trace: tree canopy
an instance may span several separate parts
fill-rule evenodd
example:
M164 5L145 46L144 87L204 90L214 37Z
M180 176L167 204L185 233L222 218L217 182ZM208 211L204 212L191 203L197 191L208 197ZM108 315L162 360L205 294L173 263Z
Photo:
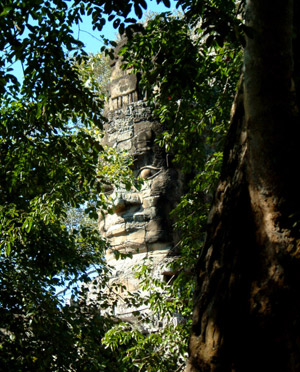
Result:
M172 330L147 338L131 329L113 328L109 320L101 318L96 308L78 300L65 305L56 296L56 287L66 285L73 289L73 299L78 295L74 283L88 281L88 268L95 267L105 287L107 280L107 268L103 259L105 244L94 227L86 218L71 228L66 221L68 209L82 207L89 218L97 218L98 208L109 208L101 194L107 183L120 182L130 185L130 172L118 172L128 160L101 147L98 138L103 121L103 93L96 89L98 83L87 66L90 58L72 32L72 26L80 23L82 15L89 15L95 31L100 32L105 22L112 22L115 29L127 34L128 44L121 51L126 64L142 74L142 84L164 127L159 143L172 152L174 159L190 176L186 193L173 213L181 233L180 245L182 258L177 267L179 274L172 291L177 297L177 305L165 303L158 311L191 311L191 279L197 278L189 371L246 370L257 367L258 356L246 367L252 355L265 356L259 348L268 345L261 371L265 370L274 350L279 353L271 364L274 370L299 370L298 330L300 307L298 297L299 198L294 175L297 165L299 58L299 27L296 21L300 9L296 2L241 1L227 0L177 0L184 13L181 17L166 13L156 16L145 25L136 24L131 11L140 19L147 8L145 0L112 1L62 0L7 0L0 4L0 179L1 272L0 287L0 338L1 364L11 371L116 371L124 354L132 370L151 370L157 358L157 345L169 341L172 348L158 355L165 358L159 367L163 370L184 368L182 360L178 363L171 360L171 353L183 359L186 347L176 349ZM13 74L13 64L19 62L25 76L19 82ZM208 225L206 221L220 173L221 177ZM104 343L112 348L124 343L117 355L105 348L100 340L105 334ZM245 66L244 79L237 88L243 61ZM116 165L111 173L105 167L113 158ZM103 306L108 306L106 295L101 292ZM184 326L178 338L186 336L188 329ZM156 308L155 296L148 299ZM223 164L224 136L227 135ZM145 285L153 285L146 276ZM260 336L257 344L254 331ZM243 351L242 344L251 346ZM231 115L231 105L237 91Z
M66 220L68 211L84 206L89 217L97 218L97 208L108 208L101 196L102 187L111 182L131 183L129 173L107 172L103 164L113 160L120 170L125 162L118 155L104 151L97 138L103 122L103 97L93 71L89 70L91 58L83 52L83 45L73 34L72 25L80 23L82 15L90 15L94 29L100 31L107 19L121 33L125 32L125 25L136 24L135 20L129 16L132 9L139 19L148 5L143 1L114 2L98 1L37 1L6 1L0 7L1 47L1 103L0 107L1 201L0 217L1 221L1 347L2 363L8 370L55 371L70 369L96 371L108 368L114 371L116 367L110 362L112 352L105 351L99 340L110 327L108 319L104 321L94 307L74 302L64 305L56 295L57 287L68 285L72 290L72 296L76 297L77 287L72 284L89 280L87 272L90 267L96 267L104 287L107 279L103 255L105 245L95 228L86 218L71 228ZM217 174L221 158L218 146L211 145L214 141L221 142L234 89L239 71L239 55L231 28L225 32L221 23L212 32L219 37L216 45L214 39L207 39L205 45L200 42L206 37L209 19L219 6L215 4L179 2L188 15L181 18L166 14L153 18L144 29L139 39L131 38L129 44L134 57L130 57L128 46L124 56L135 69L143 72L144 88L150 92L159 83L159 94L152 96L157 112L166 129L160 142L174 153L176 159L187 171L197 175L191 182L191 189L176 212L179 217L178 225L183 231L182 250L185 254L186 265L194 266L196 247L190 245L191 239L201 245L205 228L197 229L199 220L204 221L208 208L204 202L206 194L211 194L211 179L208 173ZM132 348L142 357L147 355L149 365L155 361L155 354L149 359L148 344L158 345L162 337L170 341L172 333L170 328L162 336L146 338ZM180 287L183 298L177 302L181 312L190 312L191 302L184 308L183 282L187 279L183 274L172 290ZM228 2L219 18L232 20L233 2ZM13 74L13 63L21 63L24 76L19 82ZM201 36L197 35L199 14L207 18ZM160 368L178 368L177 361L166 358ZM191 214L191 205L202 210L197 220ZM177 357L183 358L187 344L176 350ZM126 28L128 36L136 29L141 29L139 25ZM173 304L156 311L176 311ZM189 328L184 327L180 337L186 337ZM190 281L185 281L186 291L190 293ZM106 296L98 300L107 307ZM103 156L99 167L99 155L102 151ZM133 357L131 369L136 361Z
M78 2L70 4L64 1L7 1L0 4L1 45L0 66L1 75L0 132L0 166L1 286L0 290L1 318L0 342L1 346L1 365L12 371L100 370L106 355L99 342L104 326L97 311L89 307L64 306L56 295L57 288L66 285L73 289L72 295L76 297L76 288L73 283L87 281L89 268L95 266L105 285L104 249L105 244L92 224L82 224L70 229L66 223L67 210L84 206L89 217L97 219L97 208L108 208L99 195L103 185L107 183L107 174L102 173L99 164L99 153L103 150L95 133L102 125L103 95L94 89L96 82L87 81L88 70L83 74L83 64L91 58L82 51L83 44L74 37L71 26L80 22L81 15L90 12L96 26L100 28L102 20L96 15L103 4ZM21 82L13 76L13 63L21 63L24 75ZM100 325L87 331L89 322ZM111 6L107 4L106 12L112 12Z

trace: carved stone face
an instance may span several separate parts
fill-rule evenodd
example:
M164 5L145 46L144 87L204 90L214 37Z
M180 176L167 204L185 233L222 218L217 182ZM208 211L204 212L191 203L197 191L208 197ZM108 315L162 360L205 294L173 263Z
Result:
M115 50L115 58L111 63L112 70L110 88L110 99L105 111L109 122L104 126L105 132L104 143L120 150L127 150L134 160L134 174L144 179L145 181L140 191L115 189L112 196L114 200L114 214L105 216L100 222L100 233L109 240L112 250L117 250L123 253L127 252L138 253L144 255L149 253L166 255L176 242L176 237L172 229L172 223L169 214L179 201L182 185L179 173L171 163L165 151L154 142L162 130L162 125L153 118L152 110L146 102L142 100L138 91L138 78L127 71L121 70L121 61L117 53L126 40L121 40ZM106 259L111 260L114 256L108 250Z
M112 248L124 253L129 252L135 253L156 252L167 253L174 245L176 238L172 229L172 224L169 214L178 201L181 191L181 184L178 171L168 163L168 157L163 150L154 141L161 129L161 125L152 119L151 110L144 101L139 101L108 114L109 121L105 129L105 143L121 150L127 150L134 159L134 173L145 180L141 190L114 190L113 194L114 204L114 214L106 216L100 223L100 230L103 236L107 238Z
M126 150L134 159L134 174L145 180L141 190L114 189L112 195L114 202L114 213L106 215L99 224L101 234L109 241L111 248L107 253L106 258L112 269L112 275L110 281L110 288L117 283L126 287L125 292L118 293L116 300L126 296L126 292L139 289L139 282L134 273L136 265L140 265L146 262L153 264L153 278L162 279L163 273L174 258L166 256L175 245L177 238L172 228L172 223L169 213L177 204L181 195L182 183L178 172L163 149L156 144L155 140L163 129L161 124L153 118L152 110L146 102L139 99L136 77L128 74L120 69L120 61L117 57L113 62L112 79L110 86L110 98L106 109L107 123L104 127L103 143L122 151ZM137 309L128 308L125 302L119 301L114 314L124 320L132 319L132 311ZM122 260L114 260L113 249L123 253L133 253L133 257ZM90 293L90 299L94 299L93 289Z

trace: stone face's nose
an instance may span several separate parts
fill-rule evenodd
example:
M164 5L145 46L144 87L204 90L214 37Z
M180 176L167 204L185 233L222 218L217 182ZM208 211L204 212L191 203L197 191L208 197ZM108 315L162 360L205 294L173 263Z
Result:
M119 194L115 199L113 203L114 212L118 214L121 214L130 209L131 207L140 206L141 204L140 198L138 196L127 194Z
M114 206L114 212L117 213L117 214L122 212L125 211L126 207L126 203L125 200L120 197L116 198L113 204Z

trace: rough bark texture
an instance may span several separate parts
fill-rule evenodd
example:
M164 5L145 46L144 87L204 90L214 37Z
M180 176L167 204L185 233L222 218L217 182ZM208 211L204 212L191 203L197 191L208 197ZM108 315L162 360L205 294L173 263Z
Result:
M186 371L216 372L273 371L300 371L300 242L299 238L300 212L299 190L297 178L299 158L298 142L300 137L297 90L299 78L298 38L293 27L299 13L297 5L291 0L248 0L247 5L246 23L252 29L247 38L245 53L244 80L240 85L234 105L228 141L225 152L223 170L210 217L208 233L203 256L198 265L198 276L192 334L190 341L190 357Z

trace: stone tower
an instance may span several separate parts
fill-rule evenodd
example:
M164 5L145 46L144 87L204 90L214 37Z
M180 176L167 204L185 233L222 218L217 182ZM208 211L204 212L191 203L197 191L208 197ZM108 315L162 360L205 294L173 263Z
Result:
M134 160L134 174L144 179L143 185L140 191L135 190L113 189L112 195L114 202L114 214L103 217L99 224L101 234L109 241L111 248L107 253L106 260L114 268L112 282L122 283L126 288L122 296L126 296L126 290L131 291L138 289L139 284L134 275L134 266L143 263L145 259L151 259L154 268L153 275L161 279L170 275L169 264L172 260L175 252L175 246L178 239L172 228L172 223L169 213L177 204L181 195L182 185L180 173L172 164L170 157L155 141L163 129L161 123L153 116L151 107L138 91L138 77L121 69L121 61L117 54L119 48L117 46L116 57L112 62L112 69L109 101L105 111L108 121L105 125L104 144L114 147L119 150L127 150ZM132 310L120 303L116 310L116 316L125 320L131 319ZM117 250L122 253L132 253L133 257L122 260L116 260L112 250Z

